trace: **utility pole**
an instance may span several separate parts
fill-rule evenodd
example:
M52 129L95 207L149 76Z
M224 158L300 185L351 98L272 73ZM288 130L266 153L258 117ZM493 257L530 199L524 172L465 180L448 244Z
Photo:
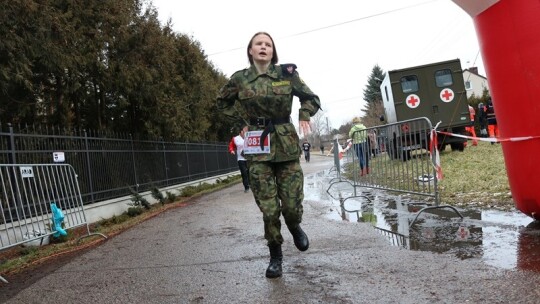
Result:
M326 117L326 125L327 129L326 133L327 135L330 134L329 128L328 117Z

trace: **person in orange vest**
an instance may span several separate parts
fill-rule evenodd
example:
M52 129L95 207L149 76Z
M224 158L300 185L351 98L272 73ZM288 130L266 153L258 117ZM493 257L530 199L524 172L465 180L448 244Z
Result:
M475 124L475 114L476 116L475 110L472 106L468 105L470 117L471 125L468 127L466 127L466 131L468 131L471 135L473 138L473 146L477 146L478 144L478 140L476 139Z
M487 116L488 132L490 137L494 138L498 138L499 136L499 132L497 124L497 122L491 97L489 98L488 98L485 111L486 111Z

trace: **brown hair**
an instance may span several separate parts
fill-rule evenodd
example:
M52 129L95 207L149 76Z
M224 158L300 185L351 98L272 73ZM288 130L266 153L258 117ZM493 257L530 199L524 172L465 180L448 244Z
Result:
M273 56L271 60L271 64L277 64L278 62L278 57L277 52L273 38L266 32L258 32L253 35L248 44L247 49L248 61L249 59L250 64L253 64L253 57L249 52L250 49L252 44L255 37L259 35L265 35L269 37L272 42Z

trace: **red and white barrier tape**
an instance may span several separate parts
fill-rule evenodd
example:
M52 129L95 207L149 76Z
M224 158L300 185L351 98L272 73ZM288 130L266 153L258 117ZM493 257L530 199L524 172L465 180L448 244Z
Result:
M435 131L438 133L450 136L458 137L462 138L475 140L489 142L513 142L522 141L540 138L540 136L528 136L520 137L500 138L502 137L495 138L491 137L487 138L481 137L476 137L468 136L460 134L456 134L442 131Z
M435 155L433 165L435 169L436 173L436 176L437 180L442 180L443 178L442 168L440 162L440 158L438 148L438 144L436 130L436 126L430 133L430 145L429 149L432 160L433 158L433 154Z
M539 139L540 136L533 136L515 137L505 138L497 137L499 138L487 137L489 138L468 136L460 134L456 134L442 131L437 131L436 129L438 125L430 132L430 140L431 142L429 151L433 159L433 152L435 156L433 161L433 165L436 171L437 179L441 181L443 177L442 170L440 163L440 159L439 152L437 146L438 146L437 137L436 133L457 137L474 140L496 143L499 142L514 142L530 140L535 139Z

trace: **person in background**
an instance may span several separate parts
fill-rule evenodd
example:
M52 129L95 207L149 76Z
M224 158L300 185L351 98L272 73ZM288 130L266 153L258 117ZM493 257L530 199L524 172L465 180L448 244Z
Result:
M337 146L338 148L338 159L341 160L343 159L344 154L348 152L352 145L352 139L348 139L344 145L346 147L343 147L337 140L336 144L331 146L329 151L327 155L328 156L334 152L334 147Z
M248 130L248 126L246 124L240 131L238 135L233 137L230 142L228 150L232 154L237 156L238 165L241 173L242 181L244 187L244 191L246 194L249 190L249 175L247 161L244 156L243 149L244 151L244 140L245 134Z
M377 134L376 129L372 129L368 132L369 142L370 157L376 157L379 152L378 151L378 145Z
M334 151L334 146L336 145L332 144L330 147L329 152L328 151L327 156L330 156ZM338 153L341 153L343 149L342 148L338 140L337 144L338 148Z
M324 146L321 141L320 147L321 155L324 155Z
M350 150L353 145L352 140L353 139L349 138L344 145L343 149L342 147L342 152L341 152L342 154L349 153L348 151Z
M368 153L370 153L368 150L368 144L366 143L367 135L366 127L361 123L361 117L355 117L352 121L353 125L349 132L349 137L352 137L353 147L359 160L360 172L360 176L363 176L369 173Z
M327 156L331 156L329 155L332 154L334 150L334 144L332 144L331 146L330 144L329 151L327 154ZM342 150L341 145L340 146L339 141L337 145L339 147L338 149L338 153L340 152L339 150Z
M308 162L310 161L310 149L311 145L306 138L302 144L302 148L304 152L304 156L307 163Z
M475 124L475 114L476 116L475 109L470 105L468 105L469 112L470 118L470 126L466 127L466 131L468 131L471 135L473 138L473 146L477 146L478 144L478 140L476 139Z
M483 137L487 137L488 133L487 132L487 119L486 114L485 107L483 103L479 103L476 115L476 119L478 120L480 131L480 135Z
M499 136L499 132L497 124L497 122L493 105L492 101L490 96L487 101L486 108L485 108L487 120L489 137L494 138L498 138ZM490 144L494 144L493 142Z
M300 100L299 115L299 130L304 136L308 136L311 129L309 120L321 107L319 99L299 76L296 65L290 64L278 65L278 56L273 38L267 32L258 32L252 36L247 47L247 56L250 64L248 68L235 72L221 90L217 99L217 108L232 120L241 119L249 124L250 136L258 136L261 145L260 150L256 149L245 152L248 163L250 184L256 203L263 215L264 234L270 253L270 262L266 271L266 278L276 278L282 276L282 246L283 240L280 217L282 215L298 250L305 251L309 248L309 239L300 226L302 221L304 192L303 191L304 176L300 162L301 151L299 137L290 118L294 95Z

